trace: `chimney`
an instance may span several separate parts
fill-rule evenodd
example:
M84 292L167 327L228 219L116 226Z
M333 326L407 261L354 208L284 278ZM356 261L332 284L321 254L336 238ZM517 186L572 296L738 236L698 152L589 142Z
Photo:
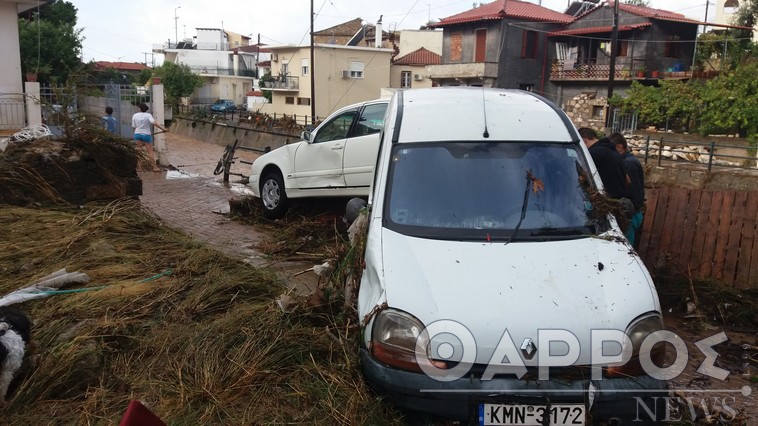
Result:
M383 35L382 26L382 16L384 15L380 15L380 17L375 26L375 47L377 48L381 48L382 46L382 39Z

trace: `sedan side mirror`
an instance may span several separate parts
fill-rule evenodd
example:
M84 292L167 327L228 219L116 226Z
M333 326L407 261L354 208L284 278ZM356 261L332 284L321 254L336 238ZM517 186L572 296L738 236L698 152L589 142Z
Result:
M361 198L356 197L349 200L346 206L346 211L345 218L349 224L351 224L356 220L360 213L367 205L367 201Z
M311 140L311 132L308 130L301 132L300 138L305 141L310 142Z

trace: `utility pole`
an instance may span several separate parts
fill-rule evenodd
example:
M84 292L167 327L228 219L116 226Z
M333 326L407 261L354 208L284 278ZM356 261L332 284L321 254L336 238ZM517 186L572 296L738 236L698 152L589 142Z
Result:
M613 20L613 24L611 36L611 49L608 86L607 99L608 105L606 111L606 128L611 127L611 111L610 100L613 95L613 90L615 78L616 56L618 33L619 0L614 0Z
M255 64L255 68L256 78L260 79L258 64L259 64L260 46L261 41L260 40L260 33L258 33L256 49ZM260 87L260 82L259 85Z
M311 0L310 9L310 72L311 94L311 121L313 124L316 120L315 78L315 69L314 46L314 5L313 0Z

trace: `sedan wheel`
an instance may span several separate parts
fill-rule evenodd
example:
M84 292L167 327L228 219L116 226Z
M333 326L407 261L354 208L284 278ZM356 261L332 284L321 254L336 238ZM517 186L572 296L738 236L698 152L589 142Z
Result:
M271 173L266 175L261 186L261 199L263 206L263 215L268 218L273 219L279 218L283 216L287 209L287 199L282 178L278 173Z

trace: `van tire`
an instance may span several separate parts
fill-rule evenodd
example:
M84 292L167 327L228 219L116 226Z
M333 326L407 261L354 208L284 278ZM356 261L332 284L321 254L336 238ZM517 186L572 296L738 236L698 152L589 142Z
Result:
M261 202L263 209L262 215L269 219L277 219L284 216L288 208L288 200L286 195L285 188L281 174L277 172L270 172L265 175L260 188Z

